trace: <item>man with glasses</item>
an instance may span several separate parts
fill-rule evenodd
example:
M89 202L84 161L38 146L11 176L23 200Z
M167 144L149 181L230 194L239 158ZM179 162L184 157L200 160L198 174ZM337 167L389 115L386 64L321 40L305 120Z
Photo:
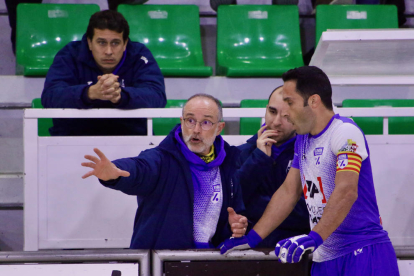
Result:
M137 196L139 207L136 214L133 234L130 247L134 249L171 249L214 248L231 236L240 237L246 232L247 218L237 214L244 210L240 187L233 179L240 150L227 144L220 135L225 124L222 120L222 108L220 102L214 97L204 94L197 94L188 99L184 106L181 121L157 147L144 151L137 157L109 161L99 149L93 149L98 156L85 155L90 162L85 162L81 165L94 169L85 174L83 178L95 175L104 186Z
M240 158L241 163L243 164L236 174L236 178L240 183L242 190L243 200L246 207L246 215L249 220L249 230L256 224L263 214L274 193L278 190L286 178L291 166L294 154L294 146L296 138L296 133L293 124L287 120L286 112L287 104L283 101L282 90L282 86L275 89L269 97L265 115L265 124L258 130L257 134L246 141L248 142L238 147L241 151ZM309 215L303 194L300 199L288 217L270 234L261 242L256 246L259 248L273 248L278 241L295 235L306 234L310 232L309 221Z

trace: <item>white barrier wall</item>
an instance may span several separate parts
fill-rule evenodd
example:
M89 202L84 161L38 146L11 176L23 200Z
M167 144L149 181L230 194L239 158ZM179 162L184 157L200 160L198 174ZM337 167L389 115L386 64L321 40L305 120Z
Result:
M26 110L24 130L25 156L25 206L24 211L25 235L24 250L68 248L127 248L131 237L134 217L137 205L135 197L125 195L117 191L105 188L93 176L83 181L81 177L88 169L80 166L85 154L93 154L93 148L98 147L111 159L138 155L140 151L156 146L163 138L158 136L126 137L37 137L37 118L56 117L163 117L181 116L181 109L164 109L161 114L159 108L133 111L111 110ZM388 231L394 246L414 246L414 202L411 197L414 192L412 163L414 165L414 135L379 135L367 137L371 153L372 166L379 208L382 216L384 228ZM376 109L341 109L340 114L348 116L414 116L414 108L380 108ZM261 117L264 113L264 109L224 109L224 117ZM224 136L225 140L234 145L241 145L249 136Z

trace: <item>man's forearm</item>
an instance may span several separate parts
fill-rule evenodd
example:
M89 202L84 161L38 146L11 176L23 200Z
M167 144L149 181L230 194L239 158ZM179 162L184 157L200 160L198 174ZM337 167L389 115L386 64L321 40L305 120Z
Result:
M265 211L263 215L257 224L253 228L259 235L263 239L265 238L285 220L287 216L291 213L299 199L301 194L300 188L295 190L289 190L289 187L284 183L276 192L267 206Z

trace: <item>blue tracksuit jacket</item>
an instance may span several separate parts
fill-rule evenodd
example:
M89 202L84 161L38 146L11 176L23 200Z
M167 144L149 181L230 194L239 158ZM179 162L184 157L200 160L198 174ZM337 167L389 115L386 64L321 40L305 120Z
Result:
M261 217L272 196L284 181L290 168L290 165L294 155L294 139L282 145L283 149L276 158L268 156L256 147L257 135L255 135L244 144L238 147L241 151L240 156L240 163L242 164L235 177L242 187L243 200L246 207L246 215L249 220L249 230L255 225ZM309 215L303 195L292 212L279 227L260 243L257 247L274 247L278 241L293 236L301 234L306 234L310 232L309 219Z
M121 159L112 162L119 168L130 172L130 176L107 182L101 181L105 186L128 194L137 196L138 206L134 224L134 229L130 247L134 249L186 249L195 248L193 233L193 209L194 195L193 184L189 164L177 146L177 141L174 136L176 126L165 139L155 148L143 151L137 157ZM231 236L231 231L228 221L227 207L232 207L239 213L244 211L244 207L240 188L233 180L233 176L237 168L237 163L239 156L239 151L236 147L230 146L225 141L226 156L220 168L223 191L223 203L215 235L212 239L212 244L216 247L223 241Z
M76 108L80 109L95 108L111 108L128 109L165 107L166 101L164 79L158 66L150 51L141 43L128 41L124 63L121 59L119 70L116 73L122 89L121 102L115 105L108 101L96 100L90 101L87 96L87 88L97 82L97 77L104 74L97 66L91 52L88 47L86 36L84 35L81 41L70 42L56 54L55 58L47 74L41 98L44 108ZM129 119L53 119L54 125L50 130L51 134L60 136L103 135L146 135L146 119L127 118Z

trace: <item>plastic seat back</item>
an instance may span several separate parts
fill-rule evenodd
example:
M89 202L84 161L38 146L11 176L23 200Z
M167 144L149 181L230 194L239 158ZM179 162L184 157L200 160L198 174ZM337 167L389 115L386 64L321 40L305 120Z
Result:
M16 61L16 74L23 74L26 76L45 76L57 52L67 44L72 41L80 40L86 31L89 20L92 14L100 10L98 5L94 4L19 4L17 8Z
M253 135L257 133L261 126L261 118L240 118L240 135ZM266 107L268 103L268 99L245 99L241 101L240 106L242 108L259 108ZM263 116L265 115L264 113Z
M217 74L232 77L278 77L288 70L297 67L303 66L303 60L301 47L299 23L299 14L297 6L293 5L222 5L218 7L217 32Z
M398 28L398 20L397 9L395 5L318 5L316 9L316 46L323 32L329 29L373 29L394 28Z
M180 123L180 119L178 118L154 118L153 121L153 131L154 135L168 135L173 128L179 123ZM183 107L187 100L181 99L172 99L174 100L168 99L165 108L183 108Z
M149 48L157 62L164 76L183 76L204 77L212 75L212 68L205 66L202 53L199 16L199 11L198 6L192 5L127 5L123 4L118 6L118 11L122 13L130 25L130 40L143 43Z
M38 119L38 136L42 136L43 137L47 136L51 136L49 132L49 128L53 127L53 119L51 118L42 118ZM40 98L36 98L32 100L32 108L43 108L43 106Z
M414 100L410 99L348 99L343 101L342 105L349 108L354 107L414 107ZM388 121L388 126L389 134L399 135L414 134L414 117L390 117ZM354 120L361 129L368 135L383 135L383 117L355 117Z

